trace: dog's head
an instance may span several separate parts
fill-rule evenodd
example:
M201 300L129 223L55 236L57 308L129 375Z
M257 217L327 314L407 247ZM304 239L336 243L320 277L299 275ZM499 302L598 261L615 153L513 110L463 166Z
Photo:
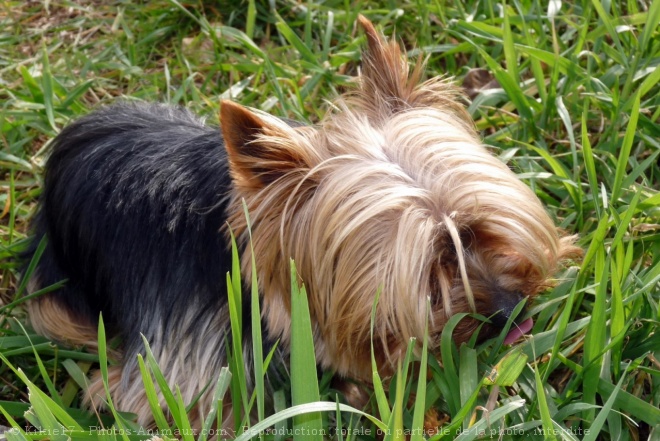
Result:
M374 330L374 343L381 368L388 373L404 353L410 337L422 338L430 302L430 347L437 346L442 328L453 314L473 311L491 319L481 333L498 333L519 301L543 291L562 260L576 253L572 237L562 237L534 193L482 145L461 100L459 90L448 81L436 78L421 83L422 62L411 70L396 41L385 42L367 19L359 18L368 42L356 89L339 98L334 109L318 126L293 128L276 119L225 101L220 115L235 188L229 224L245 244L248 238L241 200L245 200L251 216L253 243L266 323L272 334L288 339L290 323L290 258L294 259L308 292L318 360L324 366L349 377L370 379L370 318L375 295L380 291ZM454 332L456 341L467 341L481 322L467 317ZM251 257L246 253L243 268L249 274Z

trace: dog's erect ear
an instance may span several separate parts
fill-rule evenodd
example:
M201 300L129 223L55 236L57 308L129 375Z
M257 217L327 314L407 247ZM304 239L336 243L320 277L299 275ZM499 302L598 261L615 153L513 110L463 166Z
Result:
M392 107L393 112L414 104L414 91L419 82L423 68L423 64L419 62L413 71L409 73L407 58L400 48L394 37L389 41L385 40L366 17L359 15L358 22L363 29L367 38L367 48L363 55L362 68L361 89L365 96L379 98L385 103Z
M293 129L286 130L283 126L261 117L244 107L230 101L222 101L220 119L222 131L231 171L235 184L244 189L259 189L273 182L287 173L307 167L303 152L297 146L291 136Z
M389 41L383 38L368 19L360 15L357 20L367 36L367 47L362 56L362 70L359 81L360 87L357 93L357 105L363 108L371 119L381 123L390 116L407 109L418 107L433 107L450 111L470 125L472 120L461 103L461 92L453 84L438 77L421 83L425 65L420 55L412 71L409 67L407 58L394 37Z
M266 129L266 124L252 112L238 104L224 100L221 103L220 121L222 129L223 137L226 143L226 148L231 156L233 154L238 154L250 143L256 140L258 136L264 133Z

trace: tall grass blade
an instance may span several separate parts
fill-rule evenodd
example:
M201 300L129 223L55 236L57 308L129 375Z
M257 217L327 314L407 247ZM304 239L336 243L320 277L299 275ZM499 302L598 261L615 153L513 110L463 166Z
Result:
M403 431L403 417L404 395L404 390L407 378L406 374L401 370L401 362L399 361L397 368L397 379L394 393L394 401L390 418L388 425L388 430L384 437L384 441L402 441L405 439Z
M502 15L503 39L503 47L507 69L515 83L519 85L520 83L520 77L518 69L518 63L516 53L514 46L514 40L509 17L509 12L507 9L506 3L503 4L504 10ZM519 94L523 91L519 89Z
M48 390L52 398L57 404L58 406L62 406L62 402L60 397L51 379L46 370L46 368L42 360L32 342L27 332L21 323L18 323L21 329L28 340L33 352L34 357L37 363L38 368L42 379Z
M374 342L374 335L373 333L376 319L377 307L380 298L382 287L379 287L372 304L370 323L370 341L371 357L372 375L373 387L380 418L384 421L390 421L391 415L391 411L382 381L378 372L378 368L375 357Z
M261 328L261 317L259 293L259 287L257 279L257 272L255 255L252 236L251 222L246 201L242 200L243 205L244 215L246 219L248 232L250 241L251 265L251 326L252 334L254 381L257 403L257 415L259 420L265 419L265 395L264 378L265 372L264 367L263 344Z
M179 433L183 441L195 441L190 421L187 415L186 406L180 391L180 390L177 384L176 389L176 398L177 408L171 408L170 411L174 413L178 413L180 425L179 426Z
M496 365L488 376L482 382L487 385L497 385L503 387L512 387L522 372L526 365L528 358L519 346L518 346L506 354ZM478 389L476 385L471 389L473 390Z
M43 99L43 103L48 121L52 129L57 133L57 128L55 123L53 103L54 101L53 80L48 57L48 52L45 46L42 49L42 77Z
M147 399L149 405L156 425L162 433L168 433L170 428L163 411L160 405L160 401L150 372L145 363L141 354L138 354L138 364Z
M278 30L284 37L300 54L303 59L313 65L318 65L319 61L318 57L311 50L298 36L281 17L282 16L277 15L277 21L276 26Z
M564 340L564 336L570 319L571 317L577 293L577 285L575 282L572 287L569 295L564 303L557 327L556 325L557 334L547 366L542 382L544 385L547 381L551 372L550 367L552 366L555 359Z
M604 250L602 248L596 255L595 273L596 277L599 281L599 285L596 287L593 310L585 338L584 348L583 373L584 378L583 384L584 402L591 404L595 404L595 400L602 363L602 348L605 347L607 340L606 308L607 302L606 300L609 274L609 258L605 258ZM589 410L584 417L586 421L593 421L593 410Z
M170 409L176 428L182 428L182 422L180 414L177 410L178 406L176 398L161 370L154 356L146 337L142 335L146 358L146 364L151 372L165 401L167 408Z
M427 385L426 380L428 365L428 351L429 317L431 309L430 299L427 299L427 305L425 323L423 343L419 368L419 372L417 378L417 390L415 396L415 400L412 423L412 434L409 441L422 441L425 439L423 434L424 426L424 418L426 410L426 395Z
M609 15L605 9L602 3L598 0L591 0L592 3L604 25L607 30L608 35L613 41L616 46L616 53L623 54L627 52L623 48L619 39L618 33Z
M465 36L458 34L454 34L459 38L463 39L470 43L479 53L484 59L492 71L494 75L513 103L523 119L527 121L532 121L534 117L527 98L514 78L506 71L479 45ZM530 125L533 129L536 126Z
M660 66L656 66L651 74L648 75L639 87L638 92L639 96L642 97L646 96L647 93L660 82ZM660 0L656 0L653 4L660 4Z
M296 406L319 401L320 399L312 329L306 290L298 285L298 275L293 259L290 263L291 273L291 385L292 404ZM306 413L294 416L294 440L322 440L322 421L320 413Z
M34 272L48 243L47 237L45 234L40 240L34 253L27 267L13 298L13 305L17 304L23 297L23 293L30 279L30 277ZM0 306L0 313L5 309L9 309L8 305Z
M591 146L588 129L588 100L585 100L582 117L581 134L583 157L584 165L592 195L594 206L598 219L602 219L601 205L599 204L598 193L598 181L594 158L594 153Z
M474 390L477 389L479 383L477 375L477 352L473 349L464 344L460 346L459 353L459 384L461 405L462 409L466 406L470 399ZM463 428L468 430L470 423L470 417L468 413L464 420Z
M243 348L242 325L241 319L242 317L242 298L239 284L239 293L234 291L235 283L230 275L227 273L227 286L231 333L231 345L230 364L232 372L232 403L236 428L240 427L241 414L249 414L249 394L247 390L247 386Z
M626 376L622 375L617 384L609 395L607 400L595 419L593 421L589 428L590 429L583 439L583 441L594 441L600 439L601 430L603 427L616 401L617 396L620 392Z
M453 331L460 321L469 314L459 313L451 317L444 326L441 336L441 356L444 368L445 377L450 391L451 397L446 397L449 405L451 413L454 414L461 408L460 381L454 361L455 344L452 338Z
M624 390L619 390L619 392L615 393L616 386L600 378L598 386L598 392L603 397L609 397L613 396L615 401L613 406L619 409L623 409L636 420L642 421L654 427L660 425L660 409L652 403L647 402Z
M641 52L651 47L650 42L653 35L657 33L660 22L660 0L652 0L647 13L647 20L639 40L638 48L639 48ZM656 72L658 69L656 66Z
M108 406L115 420L115 424L118 426L121 437L124 441L129 441L127 426L122 418L115 409L110 392L108 370L107 346L107 342L104 324L102 314L99 314L98 333L98 350L100 369L102 377L102 381Z
M573 174L572 179L577 182L579 177L580 166L577 155L577 151L575 137L573 131L573 126L570 115L564 103L563 98L560 96L555 99L557 111L565 127L569 140L573 161ZM582 211L581 198L580 199L581 192L577 192L580 204L577 208L580 213Z
M249 39L254 39L254 33L256 18L256 13L257 13L255 0L248 0L247 14L246 21L246 34Z
M622 190L621 185L623 181L628 163L633 142L635 137L640 110L640 95L639 92L635 96L628 123L620 150L616 166L614 183L612 185L612 195L611 199L616 202Z
M534 367L534 374L536 389L536 395L538 407L540 412L544 439L549 440L557 440L557 438L554 434L554 421L552 420L543 381L542 383L541 378L538 368Z
M564 165L550 154L548 151L527 143L527 147L539 154L551 167L554 173L562 179L562 183L569 194L573 203L577 207L582 207L582 195L576 188L575 182L573 181Z

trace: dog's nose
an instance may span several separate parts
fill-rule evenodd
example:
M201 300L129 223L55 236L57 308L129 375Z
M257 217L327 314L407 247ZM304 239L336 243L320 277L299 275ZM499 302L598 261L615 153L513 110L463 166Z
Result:
M522 293L515 291L510 291L499 288L493 292L492 303L492 315L490 318L491 321L496 327L503 328L513 313L514 309L523 298ZM523 309L521 313L525 310Z

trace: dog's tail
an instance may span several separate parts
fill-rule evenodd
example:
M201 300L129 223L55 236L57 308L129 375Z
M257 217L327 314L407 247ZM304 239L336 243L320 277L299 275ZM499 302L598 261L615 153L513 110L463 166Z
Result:
M65 299L70 296L65 292L76 288L65 284L55 289L55 285L59 285L68 278L59 268L51 246L43 246L47 240L44 214L39 210L32 223L33 234L27 248L18 256L21 266L21 278L26 281L24 295L36 295L27 301L26 306L27 313L31 326L36 332L53 340L77 347L83 346L97 350L97 322L91 315L88 307L81 303L72 306Z

